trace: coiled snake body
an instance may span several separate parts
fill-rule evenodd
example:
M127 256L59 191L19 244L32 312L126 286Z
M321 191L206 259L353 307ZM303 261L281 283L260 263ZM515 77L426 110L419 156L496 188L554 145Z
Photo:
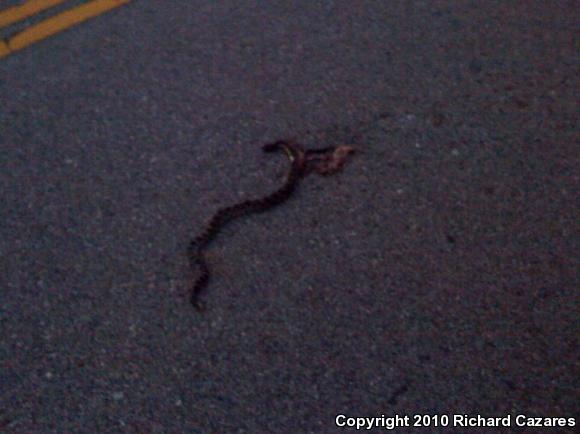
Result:
M209 282L210 272L204 257L203 252L207 245L216 237L218 233L229 221L244 215L266 211L287 200L298 185L299 181L310 172L314 171L322 175L330 175L340 170L346 161L347 156L354 152L354 148L347 146L330 147L311 150L305 150L297 143L286 141L277 141L277 142L263 146L263 152L272 152L281 151L285 152L290 161L290 167L283 186L274 192L262 198L244 201L234 205L218 210L207 223L202 233L190 241L188 249L188 257L192 270L198 269L198 275L191 288L191 303L198 309L202 309L203 305L198 298L200 294Z

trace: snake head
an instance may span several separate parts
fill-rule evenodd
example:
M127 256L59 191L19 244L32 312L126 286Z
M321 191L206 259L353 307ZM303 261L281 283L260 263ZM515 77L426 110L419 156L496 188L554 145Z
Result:
M342 146L337 146L334 151L335 158L339 158L343 159L347 158L348 155L353 155L356 151L356 150L353 146L347 145L340 145Z
M313 160L311 169L317 172L318 174L326 176L336 173L342 169L348 158L348 156L355 153L355 147L348 145L341 145L330 149L329 152L316 160Z

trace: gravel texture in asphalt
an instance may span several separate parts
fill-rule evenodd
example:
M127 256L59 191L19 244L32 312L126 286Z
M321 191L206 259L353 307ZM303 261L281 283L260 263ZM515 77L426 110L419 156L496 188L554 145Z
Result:
M577 102L578 78L577 2L565 1L294 1L142 1L137 1L6 58L0 64L0 431L17 433L338 432L335 416L452 415L512 416L512 425L501 432L516 431L514 416L579 417L578 183ZM287 203L267 213L242 219L225 228L206 254L214 275L204 298L209 309L201 315L188 305L187 288L192 279L185 255L187 243L218 208L278 189L287 166L284 157L262 154L261 144L291 136L311 147L354 142L360 151L339 175L327 178L310 175ZM402 432L442 432L432 426ZM547 432L548 428L527 428L527 432Z

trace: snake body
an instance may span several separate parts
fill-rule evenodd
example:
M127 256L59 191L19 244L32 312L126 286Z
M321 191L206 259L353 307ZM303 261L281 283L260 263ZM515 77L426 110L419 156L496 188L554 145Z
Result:
M341 146L310 150L305 150L297 143L282 140L263 146L262 150L269 153L281 151L285 153L291 162L283 185L277 190L266 196L258 199L246 200L234 205L220 209L214 214L205 226L203 232L190 241L187 253L191 268L199 270L197 277L193 284L191 291L191 304L198 309L203 309L203 304L199 299L200 293L207 287L210 277L210 271L203 254L206 247L226 224L234 219L248 214L264 212L280 204L288 199L296 188L302 178L313 170L322 175L330 175L341 169L345 162L348 154L355 152L351 146Z

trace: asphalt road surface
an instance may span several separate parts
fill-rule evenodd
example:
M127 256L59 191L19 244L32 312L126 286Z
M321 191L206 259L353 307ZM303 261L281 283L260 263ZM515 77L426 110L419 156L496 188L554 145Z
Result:
M14 433L343 432L335 417L450 416L448 427L400 427L399 432L466 432L468 428L454 425L453 415L512 418L502 432L517 432L516 417L566 418L563 428L526 427L525 432L574 432L579 414L578 177L577 108L578 72L578 2L512 1L136 1L3 59L0 64L0 431ZM270 212L236 221L225 229L206 254L215 275L204 297L209 309L200 315L188 304L187 289L192 277L185 254L187 244L216 209L278 189L288 164L283 157L262 154L261 144L289 136L311 147L354 142L359 152L339 175L328 177L308 176L290 201Z

